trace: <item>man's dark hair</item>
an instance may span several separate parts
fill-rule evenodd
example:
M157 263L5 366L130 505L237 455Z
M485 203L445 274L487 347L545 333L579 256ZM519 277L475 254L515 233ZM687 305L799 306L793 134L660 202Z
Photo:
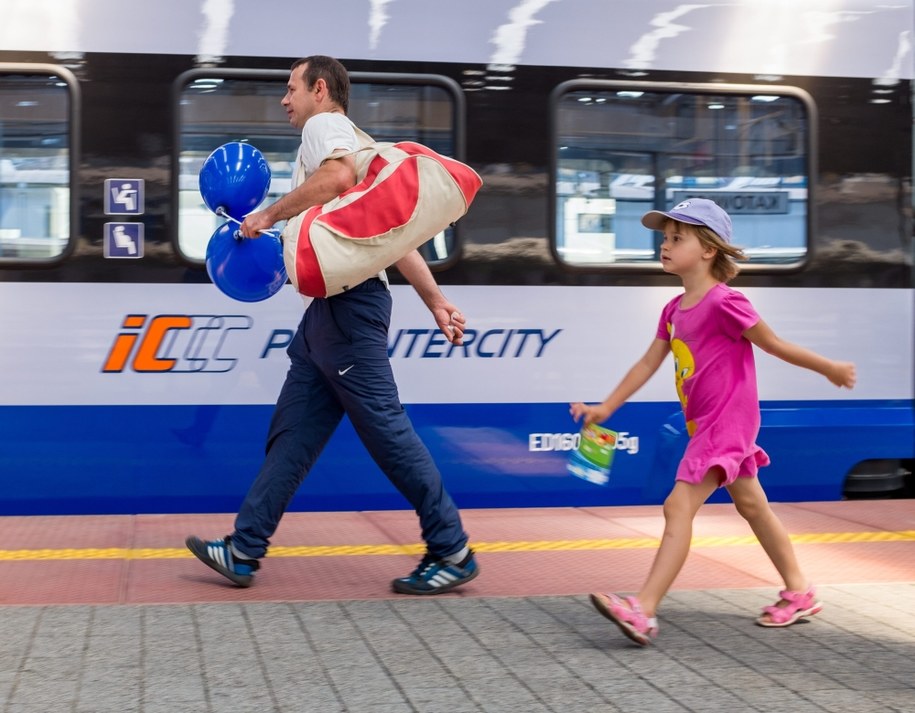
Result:
M350 89L350 82L347 70L339 61L331 57L320 55L315 55L296 60L291 67L291 72L300 66L306 65L302 75L306 88L311 89L318 79L323 79L328 87L330 98L342 108L344 113L348 113L348 104Z

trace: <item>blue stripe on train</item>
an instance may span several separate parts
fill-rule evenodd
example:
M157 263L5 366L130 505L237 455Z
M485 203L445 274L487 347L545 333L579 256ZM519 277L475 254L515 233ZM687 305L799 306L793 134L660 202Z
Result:
M96 514L234 512L258 470L271 406L0 406L0 514ZM660 503L668 491L685 439L681 414L674 403L628 403L607 425L627 435L626 450L617 450L609 485L600 487L569 476L565 467L576 426L570 421L567 404L484 404L414 405L407 408L418 430L442 470L448 488L461 507L583 506ZM912 401L766 403L759 442L769 453L774 464L762 471L762 480L772 501L839 500L845 474L861 459L914 457L915 439ZM401 509L407 506L363 450L348 421L344 421L292 503L292 510L352 510Z

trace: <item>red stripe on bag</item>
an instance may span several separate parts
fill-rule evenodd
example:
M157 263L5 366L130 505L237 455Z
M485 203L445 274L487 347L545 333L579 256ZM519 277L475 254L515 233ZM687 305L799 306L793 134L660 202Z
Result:
M362 181L352 188L340 195L345 195L349 193L362 191L370 187L376 179L377 175L388 165L389 161L379 154L374 157L370 163L365 176Z
M295 260L297 284L297 290L302 294L313 297L325 297L327 292L326 284L315 252L312 246L309 233L312 223L322 213L323 207L319 205L311 208L305 213L299 229Z
M362 181L351 188L341 193L339 197L347 196L352 193L359 193L364 191L371 187L377 176L390 162L379 154L374 157L368 166L366 174Z
M414 214L419 196L419 180L418 163L415 156L399 161L392 173L368 188L370 192L349 204L321 215L320 221L330 229L351 239L362 239L375 238L407 223ZM373 159L372 166L377 162Z
M425 146L412 142L400 142L395 144L395 147L411 155L424 155L434 159L443 166L459 185L468 208L482 184L481 180L475 172L463 163L439 154Z

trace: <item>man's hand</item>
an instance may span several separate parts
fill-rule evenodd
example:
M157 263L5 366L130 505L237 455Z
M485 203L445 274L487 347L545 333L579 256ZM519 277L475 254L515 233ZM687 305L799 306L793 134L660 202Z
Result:
M466 321L464 315L453 304L447 303L433 309L433 315L440 329L450 343L459 346L463 343L463 337Z
M396 267L409 282L432 313L437 324L450 343L458 346L463 343L463 336L465 329L465 318L458 308L445 298L435 281L426 262L417 251L413 250L395 263Z
M240 225L239 230L244 237L249 238L258 238L262 235L261 231L271 229L275 222L271 217L268 210L263 210L249 213Z

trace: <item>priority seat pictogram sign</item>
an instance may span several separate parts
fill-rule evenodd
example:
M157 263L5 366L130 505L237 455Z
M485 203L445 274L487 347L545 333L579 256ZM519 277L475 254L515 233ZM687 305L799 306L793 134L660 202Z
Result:
M104 224L104 258L142 258L144 251L144 223L112 222Z
M105 180L104 211L106 215L139 215L144 213L144 179L123 179L113 178Z

